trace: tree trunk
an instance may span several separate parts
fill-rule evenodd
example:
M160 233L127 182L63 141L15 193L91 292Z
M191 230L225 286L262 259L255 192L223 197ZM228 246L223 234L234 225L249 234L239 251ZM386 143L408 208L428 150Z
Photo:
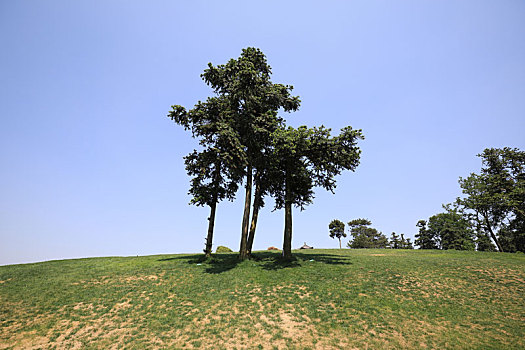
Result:
M210 206L211 210L209 218L208 217L209 222L208 231L206 241L206 246L204 252L206 257L210 257L212 252L213 235L214 229L214 223L215 219L216 209L218 198L218 191L217 189L220 178L220 163L216 165L214 177L215 190L213 195L212 202Z
M205 255L206 257L210 257L212 252L212 244L213 240L214 224L216 209L217 203L216 199L211 206L211 212L209 218L208 217L209 222L208 231L206 240Z
M248 255L251 255L253 244L256 228L258 217L258 213L260 208L262 196L261 192L261 188L259 182L259 178L260 178L256 172L255 179L255 193L254 198L252 218L251 223L247 244Z
M489 231L490 235L496 244L499 251L502 252L503 252L503 250L498 240L491 227L490 223L488 219L485 215L483 215L487 228Z
M341 244L341 239L339 236L338 240L339 238L340 249L342 249Z
M282 256L285 260L291 260L292 256L291 250L292 234L292 196L291 194L289 173L287 170L285 185L285 217L284 238Z
M239 259L244 260L248 257L247 244L247 240L249 225L250 212L251 202L252 180L252 166L248 164L247 171L247 176L246 189L244 209L241 234L241 238L239 254Z

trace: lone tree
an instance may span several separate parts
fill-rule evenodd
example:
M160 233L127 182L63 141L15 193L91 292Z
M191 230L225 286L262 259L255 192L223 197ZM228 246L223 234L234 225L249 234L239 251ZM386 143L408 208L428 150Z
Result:
M329 227L330 236L333 240L333 238L338 238L340 247L341 250L341 240L342 236L343 238L347 236L345 232L345 225L342 221L335 219L330 222Z
M172 120L181 125L187 130L191 130L193 136L199 138L199 144L203 149L199 151L195 150L184 158L187 174L192 178L189 193L192 197L190 204L201 206L207 205L211 208L204 252L206 256L211 256L216 207L217 203L225 198L233 200L242 176L242 169L245 162L245 156L233 126L232 114L227 109L227 102L224 98L211 97L205 102L200 102L192 109L188 111L182 106L174 105L168 115Z
M226 100L228 105L223 107L231 116L234 128L243 151L245 160L243 174L246 179L245 186L245 203L241 230L240 251L239 256L241 260L249 257L248 238L250 223L250 208L252 200L253 175L255 170L256 190L256 196L254 202L254 214L252 222L253 232L251 240L252 244L255 232L258 210L263 205L262 198L264 192L262 188L257 192L257 182L261 179L267 159L266 155L271 141L271 134L284 122L277 114L279 109L289 112L297 110L300 104L299 97L291 95L292 86L275 84L270 81L271 68L261 50L254 48L247 48L242 50L241 56L237 59L230 59L226 64L214 66L210 63L202 75L203 79L214 89L215 93Z
M388 240L386 236L385 236L374 228L368 227L372 224L370 220L361 218L348 222L348 226L350 227L350 232L353 238L347 245L350 248L388 248Z
M465 196L464 198L458 198L457 203L471 213L476 227L481 228L479 234L484 231L486 235L490 236L500 251L520 251L525 252L525 151L506 147L502 149L488 148L478 155L482 160L482 167L480 175L473 173L465 179L460 178L459 182ZM490 249L490 245L483 244L484 248Z

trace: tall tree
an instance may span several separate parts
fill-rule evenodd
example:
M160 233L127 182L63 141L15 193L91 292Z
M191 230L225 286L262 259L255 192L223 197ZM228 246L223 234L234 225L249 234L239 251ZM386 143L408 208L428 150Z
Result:
M342 221L335 219L330 222L329 227L330 236L333 240L333 238L337 238L339 241L340 249L342 248L341 245L341 238L347 236L345 232L345 225Z
M225 198L233 200L238 187L236 181L226 181L222 168L223 163L219 154L215 149L199 152L195 151L184 158L188 175L192 176L189 194L193 196L189 204L194 204L200 206L208 205L210 208L210 215L208 219L208 228L204 252L207 257L211 256L212 250L214 227L217 203Z
M506 147L502 149L488 148L478 155L482 160L482 167L480 175L473 173L465 179L460 178L459 182L465 196L464 198L458 198L457 203L472 212L477 225L483 229L492 239L497 246L499 251L525 251L525 152L518 149Z
M225 97L228 101L227 109L231 110L235 128L244 151L246 161L244 173L246 179L245 186L245 201L241 232L240 251L239 259L245 259L249 256L248 241L248 235L250 224L250 210L252 198L253 178L253 173L264 168L265 153L271 140L271 135L282 123L282 119L276 113L281 108L288 112L297 110L300 104L299 97L291 95L292 86L275 84L270 81L271 68L268 64L265 55L257 48L247 48L242 50L241 56L237 59L230 59L226 64L214 66L210 63L202 75L207 84L211 86L218 95ZM262 203L261 198L263 193L259 190L255 202L255 220L252 225L255 231L258 210Z
M285 221L283 245L283 259L292 259L291 249L292 235L292 205L299 207L303 210L305 206L311 203L313 199L313 188L317 186L333 192L336 186L335 176L339 175L344 170L353 170L358 166L361 152L357 145L357 141L364 138L360 130L354 130L349 126L342 129L339 135L334 137L329 136L331 130L323 127L308 129L305 125L296 129L291 127L278 129L273 135L273 157L275 161L271 175L272 183L270 187L270 192L275 199L275 209L285 208Z
M388 248L388 238L376 229L368 226L372 224L370 220L361 218L347 222L350 229L350 233L353 238L347 245L350 248L356 249L363 248Z
M210 213L205 247L204 251L207 257L211 255L216 208L218 202L226 198L233 201L242 175L242 171L245 158L243 150L233 126L232 115L228 109L228 104L226 99L218 97L209 97L206 102L200 102L192 109L188 111L182 106L174 105L168 116L174 121L192 132L193 136L199 138L199 143L202 148L200 152L195 150L185 157L186 171L192 177L189 193L192 197L190 203L200 206L209 205Z
M281 128L274 132L273 139L274 146L272 158L274 162L271 171L271 181L270 192L275 199L275 209L285 209L285 219L283 245L282 255L284 259L291 259L292 225L292 205L299 207L303 210L305 206L311 203L313 199L313 190L314 184L311 177L305 157L309 149L309 137L312 131L303 126L296 129L290 127L286 129Z

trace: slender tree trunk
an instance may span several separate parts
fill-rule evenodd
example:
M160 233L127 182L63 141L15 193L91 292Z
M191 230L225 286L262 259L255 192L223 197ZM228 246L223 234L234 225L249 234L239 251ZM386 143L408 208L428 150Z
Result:
M252 181L252 166L248 164L247 170L247 174L246 191L245 198L244 211L242 225L241 238L239 254L239 259L244 260L248 257L247 244L247 239L249 226L250 212L251 203Z
M255 180L255 190L253 206L253 210L251 223L248 237L247 246L248 253L250 256L252 251L258 216L262 198L261 189L259 182L260 176L256 171Z
M499 242L499 241L493 231L489 221L487 217L484 214L483 216L488 230L492 238L496 244L499 251L502 252L503 252L503 250Z
M285 217L284 238L282 256L285 260L291 260L292 256L291 250L292 234L292 197L291 193L290 184L289 172L287 171L285 183Z
M339 238L340 249L342 249L341 244L341 239L339 236L338 240Z
M217 203L216 199L211 206L211 210L209 218L208 217L209 222L208 231L206 240L205 255L206 257L210 257L212 252L212 244L213 240L214 224L216 209Z
M210 206L211 210L209 218L208 217L209 222L207 235L206 242L206 246L204 252L206 257L210 257L212 252L212 248L214 228L214 223L215 219L216 209L218 198L218 192L217 190L219 183L221 167L220 163L216 165L214 177L215 190L213 195L212 202Z

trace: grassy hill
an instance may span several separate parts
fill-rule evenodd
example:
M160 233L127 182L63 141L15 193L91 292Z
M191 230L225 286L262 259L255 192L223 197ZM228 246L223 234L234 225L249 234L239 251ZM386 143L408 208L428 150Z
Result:
M174 255L100 258L54 261L32 264L0 266L0 348L207 348L336 348L383 349L416 348L525 349L525 254L442 251L372 250L313 250L296 252L297 262L281 263L278 252L257 252L255 261L237 263L235 254L219 254L209 261L201 261L201 255Z

